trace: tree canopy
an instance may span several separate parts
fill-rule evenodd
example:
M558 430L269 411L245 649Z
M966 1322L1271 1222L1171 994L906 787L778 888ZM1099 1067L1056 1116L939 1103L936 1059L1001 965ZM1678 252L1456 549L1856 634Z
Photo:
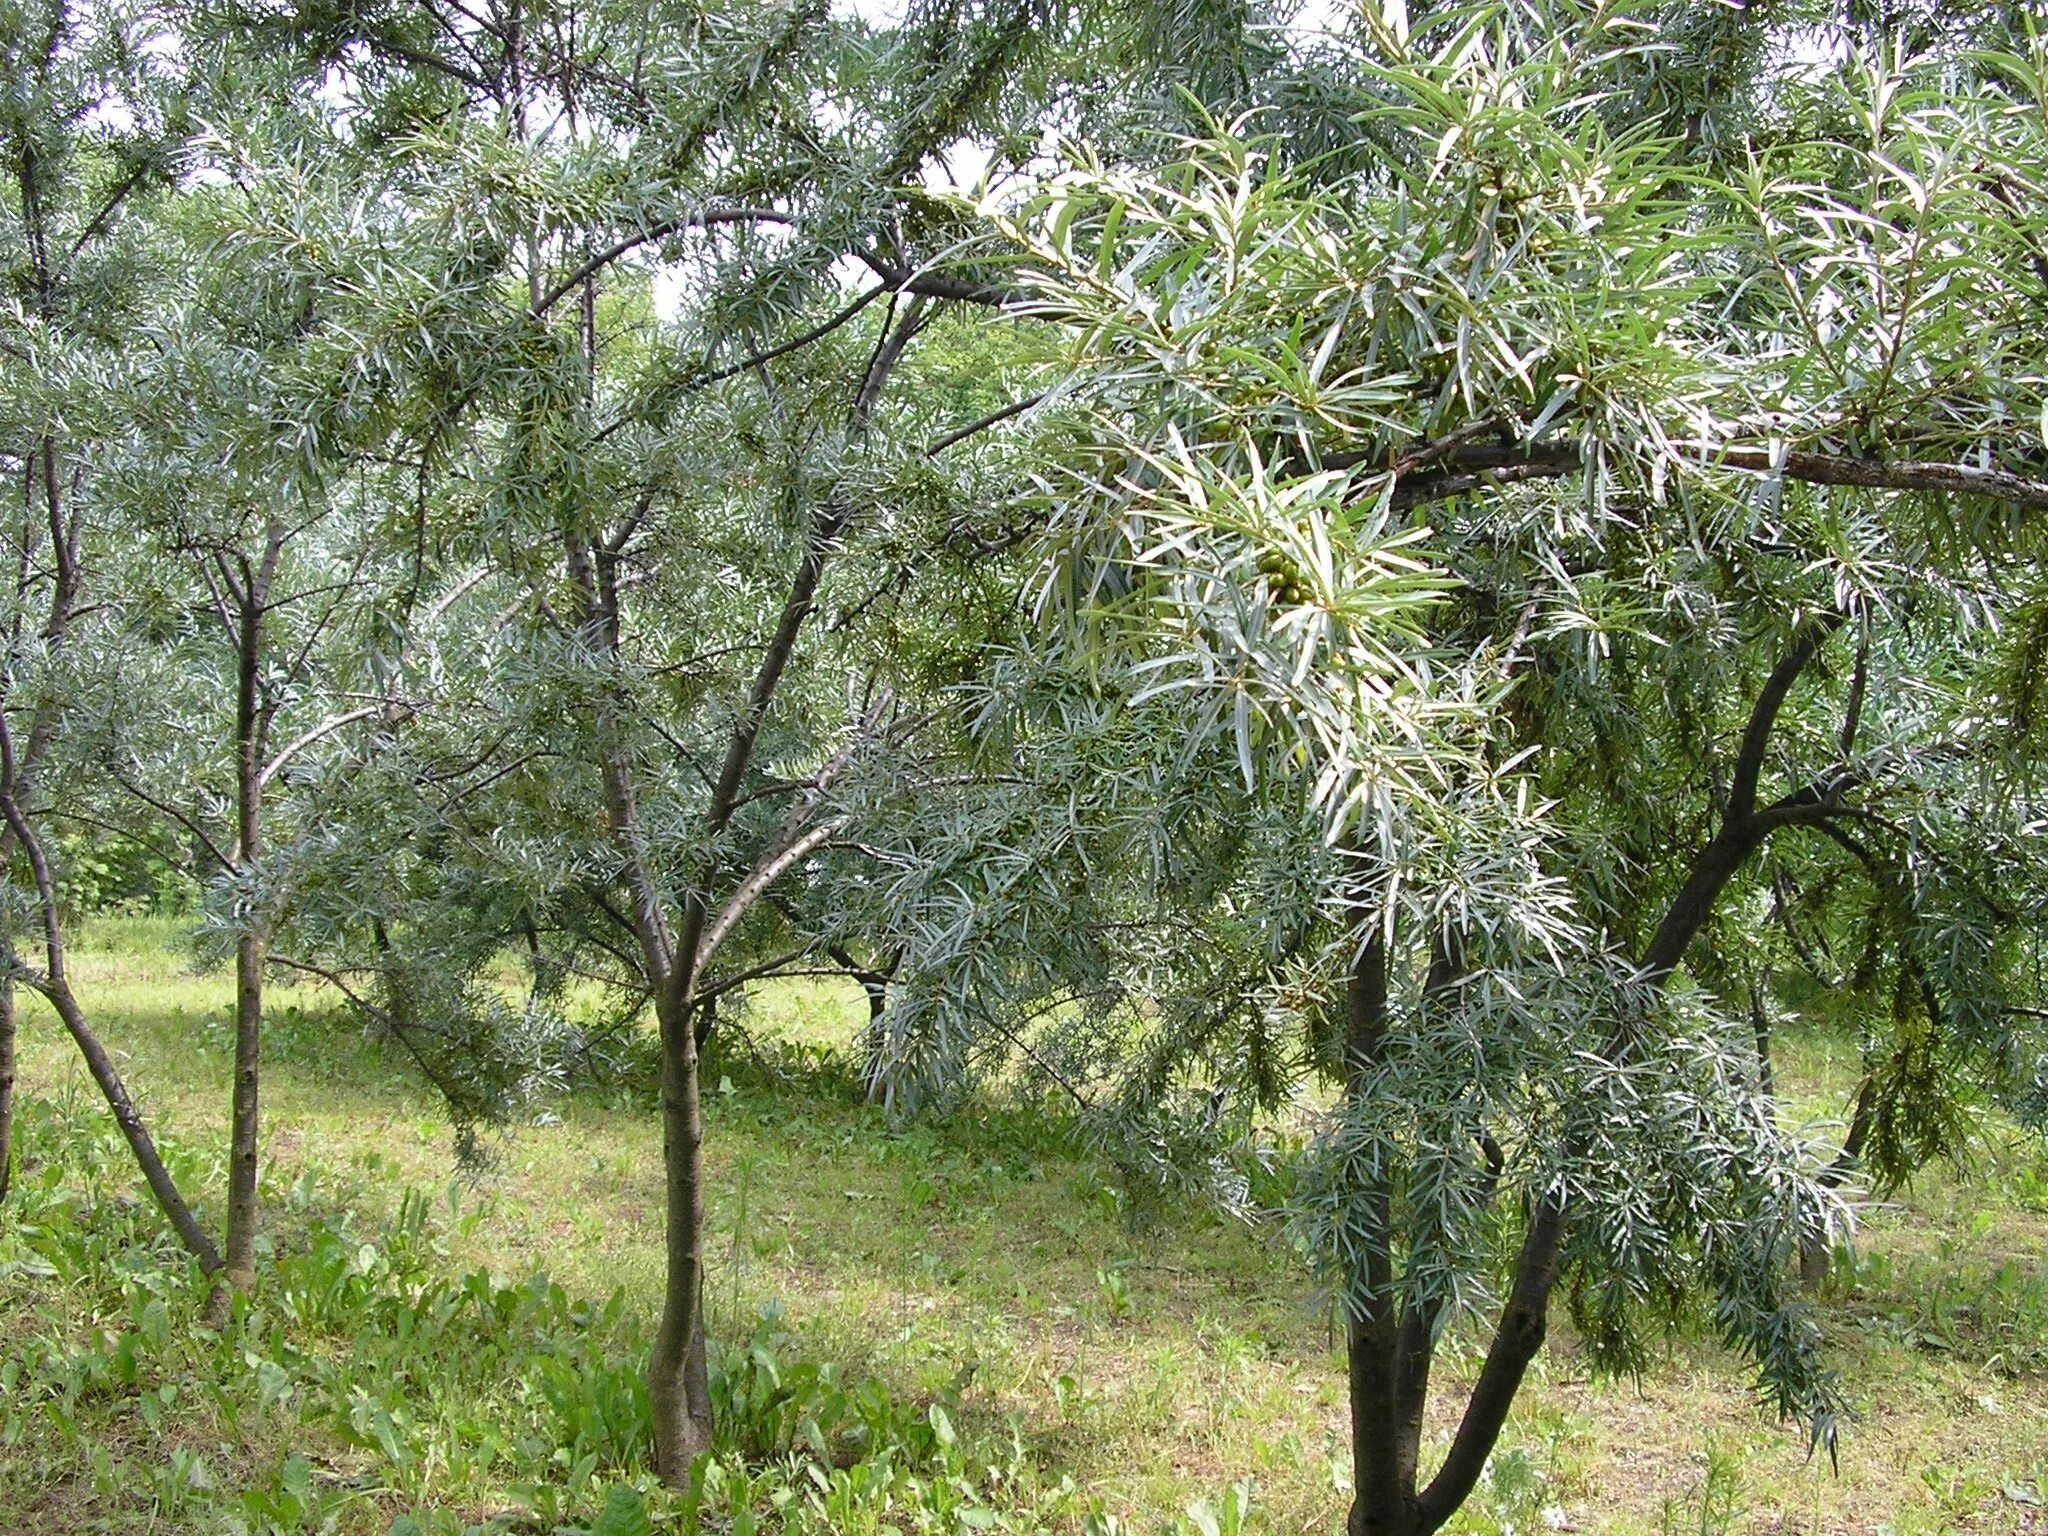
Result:
M916 4L889 18L822 5L28 3L2 13L0 462L20 489L0 722L10 963L0 993L0 1198L5 1195L16 985L54 1003L198 1263L254 1286L265 977L318 977L403 1044L476 1139L546 1085L600 1064L645 1069L664 1131L665 1305L647 1385L660 1470L679 1485L710 1442L701 1068L750 988L779 975L845 974L868 991L865 1080L888 1114L939 1113L997 1078L1069 1100L1130 1175L1286 1218L1344 1321L1359 1534L1436 1531L1471 1493L1559 1301L1604 1367L1639 1369L1662 1322L1699 1308L1832 1455L1842 1410L1799 1273L1848 1229L1850 1194L1962 1152L1975 1117L2048 1118L2048 1006L2037 977L2048 386L2034 321L2048 301L2048 41L2032 8L1370 3L1321 27L1250 5ZM237 1051L224 1245L170 1179L64 965L68 867L111 844L201 893L201 948L237 958ZM1861 1081L1838 1129L1792 1124L1773 1087L1772 1022L1791 1008L1837 1008L1860 1030ZM1489 1341L1440 1463L1421 1441L1433 1361L1448 1329Z

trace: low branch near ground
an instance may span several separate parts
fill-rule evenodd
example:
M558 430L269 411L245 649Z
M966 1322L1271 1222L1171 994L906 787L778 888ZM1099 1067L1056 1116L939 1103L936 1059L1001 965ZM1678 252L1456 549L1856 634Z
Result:
M458 1088L431 1063L412 1037L412 1027L395 1014L359 994L339 972L295 957L273 953L267 957L270 963L313 977L333 987L363 1017L379 1025L401 1044L423 1074L451 1107L461 1107L465 1100Z
M19 777L11 729L4 707L0 707L0 815L29 863L47 963L42 974L19 966L15 975L50 1002L86 1062L158 1204L180 1238L208 1275L223 1269L222 1256L196 1218L166 1168L145 1123L110 1056L74 996L65 969L65 947L50 868L41 843L17 801Z

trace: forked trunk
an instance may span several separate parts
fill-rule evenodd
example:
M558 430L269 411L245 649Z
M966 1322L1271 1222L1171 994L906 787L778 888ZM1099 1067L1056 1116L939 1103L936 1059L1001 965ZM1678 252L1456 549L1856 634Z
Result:
M662 1314L647 1377L659 1475L672 1486L682 1485L694 1460L712 1448L712 1424L703 1311L704 1281L703 1245L704 1189L698 1046L692 1023L693 1009L687 996L660 1006L662 1056L661 1099L665 1177L666 1280Z
M1436 1319L1411 1303L1397 1315L1391 1275L1394 1243L1390 1186L1379 1181L1358 1193L1365 1217L1347 1256L1353 1293L1362 1299L1346 1328L1355 1494L1346 1524L1347 1536L1431 1536L1451 1519L1477 1485L1529 1367L1545 1342L1549 1301L1559 1276L1567 1216L1562 1194L1555 1188L1534 1195L1508 1295L1445 1457L1426 1485L1419 1486L1417 1458ZM1729 883L1776 827L1833 814L1827 796L1796 793L1758 812L1755 794L1775 719L1792 685L1842 619L1825 617L1806 626L1767 679L1752 710L1718 834L1696 852L1685 880L1651 939L1639 968L1651 991L1662 991ZM1365 939L1347 977L1345 1046L1346 1094L1355 1096L1383 1054L1387 1024L1387 953L1377 935ZM1456 970L1455 952L1440 942L1433 953L1426 993L1447 982ZM1619 1035L1607 1043L1608 1054L1621 1054L1628 1041ZM1501 1174L1498 1147L1489 1150L1493 1181ZM1861 1149L1862 1132L1852 1124L1850 1148Z
M243 934L237 946L236 1028L225 1265L227 1280L238 1289L247 1289L254 1281L254 1249L258 1218L260 1037L266 945L260 936L252 932Z

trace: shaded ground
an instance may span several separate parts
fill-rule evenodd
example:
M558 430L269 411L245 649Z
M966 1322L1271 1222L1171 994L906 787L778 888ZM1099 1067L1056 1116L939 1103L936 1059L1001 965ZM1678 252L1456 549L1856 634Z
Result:
M970 1420L993 1429L1013 1414L1029 1457L1144 1532L1248 1479L1262 1529L1340 1531L1345 1477L1340 1371L1327 1321L1272 1228L1247 1228L1189 1209L1167 1225L1134 1230L1101 1168L995 1112L946 1126L894 1127L839 1092L800 1083L713 1092L709 1109L714 1331L742 1337L773 1301L808 1359L837 1362L849 1380L873 1374L909 1401L956 1395ZM1858 1261L1840 1268L1824 1299L1844 1378L1865 1419L1846 1436L1838 1473L1757 1410L1739 1365L1697 1337L1675 1337L1655 1373L1638 1383L1589 1381L1568 1336L1547 1355L1461 1528L1478 1531L2020 1532L2048 1527L2048 1159L1998 1144L1966 1175L1939 1173L1868 1220ZM542 1269L571 1297L601 1298L622 1287L629 1314L650 1316L656 1299L659 1133L652 1113L628 1097L588 1094L548 1104L497 1145L498 1165L474 1186L453 1177L448 1119L399 1055L336 1020L313 993L276 992L267 1098L267 1192L284 1238L314 1205L385 1220L408 1187L427 1191L451 1270L478 1264L516 1282ZM187 974L165 927L104 926L75 963L75 982L155 1122L190 1150L224 1143L231 1038L225 977ZM173 1455L176 1440L111 1415L54 1441L39 1427L0 1451L0 1532L130 1529L92 1489ZM763 999L753 1025L805 1041L843 1040L863 1010L858 990L804 985ZM28 1013L21 1070L25 1093L89 1103L90 1085L46 1014ZM1781 1073L1824 1107L1846 1091L1846 1046L1790 1041ZM220 1500L192 1499L161 1530L234 1530L232 1454L214 1474ZM494 1507L487 1468L450 1480L473 1519ZM383 1529L389 1507L369 1499L341 1528ZM240 1442L252 1458L275 1451L277 1433L249 1429ZM375 1479L374 1456L364 1456L322 1477ZM195 1447L219 1444L219 1429L194 1427ZM218 1171L201 1196L216 1219ZM0 1338L12 1293L0 1280Z

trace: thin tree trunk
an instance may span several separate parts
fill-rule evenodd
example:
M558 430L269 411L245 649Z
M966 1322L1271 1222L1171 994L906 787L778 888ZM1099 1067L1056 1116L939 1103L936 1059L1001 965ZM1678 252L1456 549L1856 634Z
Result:
M1767 1099L1775 1099L1775 1082L1772 1047L1772 1036L1763 983L1754 981L1750 985L1751 1017L1756 1056L1759 1092Z
M773 854L733 891L723 912L715 904L715 872L708 863L694 871L673 930L639 818L634 780L620 725L607 705L603 784L613 836L623 855L633 921L660 1023L665 1212L665 1290L659 1328L647 1371L659 1476L678 1487L713 1441L704 1320L704 1179L696 996L706 964L728 925L765 892L779 872ZM848 516L848 508L835 497L818 504L775 627L768 638L745 701L730 731L703 821L708 841L729 828L765 722ZM627 531L600 545L571 534L565 548L570 577L583 599L582 619L594 639L615 657L621 652L622 626L617 570ZM922 323L922 302L914 300L899 321L892 310L849 415L849 437L861 436L888 374ZM594 286L585 285L585 348L594 348Z
M661 1046L660 1109L663 1133L665 1282L659 1326L646 1371L658 1474L673 1487L683 1484L694 1461L712 1447L712 1429L704 1319L704 1210L703 1127L699 1089L699 1044L694 1026L697 955L706 919L707 900L700 891L687 897L680 935L672 931L638 814L637 793L615 707L608 699L601 716L606 738L601 773L608 820L621 852L643 970L655 999ZM583 623L613 656L621 649L614 552L572 536L565 542L569 568L583 601ZM731 800L729 793L714 797L714 815Z
M47 555L51 584L50 610L41 634L51 652L61 646L78 598L80 582L80 527L66 504L61 471L64 451L54 433L44 432L27 462L23 479L24 514L20 532L17 598L25 598L36 576L36 545L45 528L50 542ZM34 131L20 135L16 172L21 226L32 280L32 313L47 323L54 319L60 271L52 262L44 189L49 170ZM11 1181L18 1008L11 978L0 979L0 1203L4 1203ZM36 710L24 751L16 757L10 732L5 732L5 796L19 803L54 731L55 713L46 703ZM10 694L21 641L21 612L18 608L9 640L5 681ZM0 832L0 859L11 855L12 817ZM42 68L45 75L55 55L54 34ZM43 506L40 517L36 506L38 478Z
M0 1208L4 1206L10 1188L13 1163L12 1140L16 1075L16 1047L17 1025L16 994L11 977L0 977Z
M680 1007L665 999L659 1008L662 1043L661 1105L665 1178L665 1286L661 1319L647 1374L659 1475L671 1485L681 1484L694 1460L712 1448L712 1426L704 1319L704 1181L698 1047L693 1026L694 1009L686 999Z
M1868 1078L1860 1084L1855 1096L1850 1124L1841 1150L1820 1175L1821 1182L1831 1188L1839 1187L1858 1167L1870 1133L1874 1112L1874 1096ZM1823 1238L1810 1232L1802 1236L1799 1258L1799 1274L1802 1285L1809 1290L1817 1290L1826 1278L1830 1265L1832 1246Z
M54 1007L87 1064L129 1146L156 1201L182 1241L208 1275L220 1272L222 1257L177 1188L161 1158L146 1125L110 1057L78 1005L67 981L59 975L47 980L41 990Z
M48 863L16 799L17 771L12 735L4 708L0 708L0 813L29 861L42 922L47 972L36 988L49 1000L88 1065L156 1199L182 1241L209 1274L221 1269L220 1255L186 1203L164 1165L145 1124L110 1057L92 1029L69 986L65 967L65 950Z
M267 939L262 911L252 903L237 945L235 1058L232 1087L225 1276L237 1290L253 1285L255 1241L259 1220L261 1026ZM235 735L237 779L237 841L234 875L248 879L263 850L263 770L268 720L262 692L262 626L286 535L275 519L267 527L263 556L253 570L245 561L235 636L238 666Z
M236 1029L227 1222L226 1277L238 1289L246 1289L254 1282L254 1255L258 1216L260 1046L266 943L254 932L243 934L237 945Z

